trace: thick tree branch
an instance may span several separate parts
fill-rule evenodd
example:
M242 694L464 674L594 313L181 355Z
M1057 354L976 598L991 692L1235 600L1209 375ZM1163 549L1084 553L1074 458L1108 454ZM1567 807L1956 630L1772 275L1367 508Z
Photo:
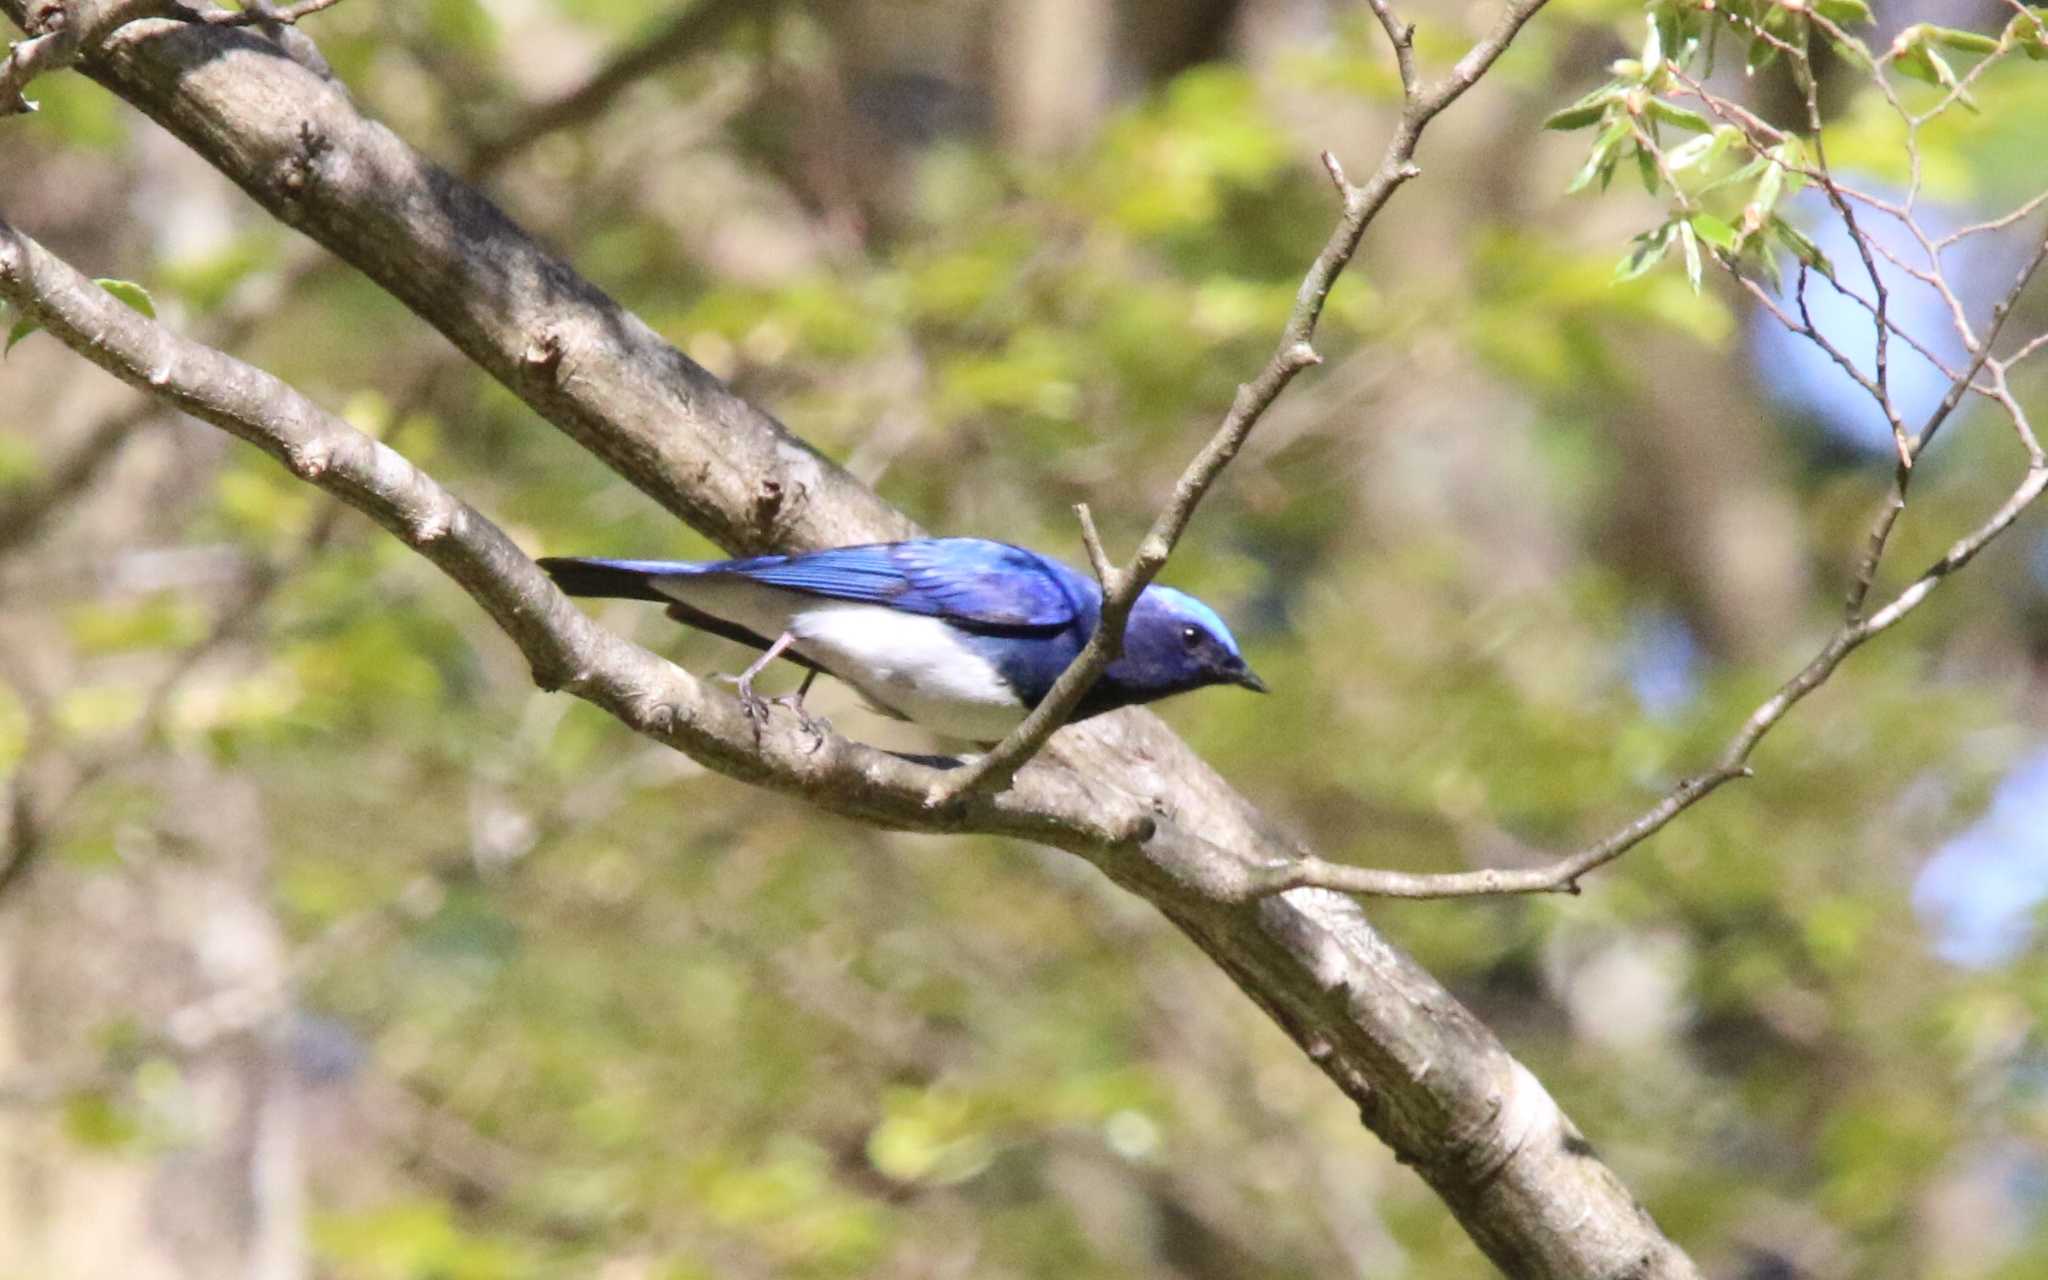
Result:
M542 687L562 688L595 702L639 729L742 776L826 802L861 792L898 797L865 817L898 820L900 801L921 796L931 767L838 739L822 750L800 731L760 734L732 699L702 685L670 664L605 632L555 590L545 575L489 521L457 500L388 446L325 412L273 377L222 353L182 338L126 306L0 220L0 294L55 336L124 381L262 448L298 476L356 507L445 570L478 600L526 655ZM1063 801L1042 792L1037 822L1078 823L1097 841L1126 842L1152 825L1129 806L1082 798L1079 789ZM962 816L981 826L991 821L986 807ZM1122 817L1122 829L1106 824L1104 817Z
M1240 985L1359 1107L1363 1121L1426 1179L1488 1256L1514 1277L1694 1275L1529 1073L1427 973L1385 943L1350 899L1311 890L1259 898L1257 874L1302 852L1149 714L1121 712L1070 728L1000 796L970 795L938 812L925 806L934 770L851 743L815 740L779 717L757 731L732 700L599 628L560 598L514 547L387 448L331 431L333 420L278 410L285 389L203 350L189 350L96 289L53 291L80 309L62 324L39 302L48 329L143 384L162 370L161 392L237 432L250 429L299 472L381 507L380 518L474 593L550 681L599 703L633 727L736 777L775 787L883 827L988 831L1070 849L1158 907ZM673 349L465 186L359 115L343 92L243 30L145 22L79 65L185 140L265 207L366 272L542 414L715 540L737 553L904 537L915 526ZM13 294L51 294L47 257L13 241ZM194 374L209 373L221 400L200 404ZM25 0L0 0L0 10L20 19Z

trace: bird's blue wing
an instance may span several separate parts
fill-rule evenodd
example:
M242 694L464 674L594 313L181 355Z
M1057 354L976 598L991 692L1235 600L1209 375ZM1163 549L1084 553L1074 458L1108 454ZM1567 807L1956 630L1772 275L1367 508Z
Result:
M728 562L707 568L760 583L835 599L878 604L912 613L942 618L964 628L1003 631L1051 631L1069 626L1094 593L1090 581L1065 566L1018 547L982 539L950 538L832 548L789 557L773 556Z

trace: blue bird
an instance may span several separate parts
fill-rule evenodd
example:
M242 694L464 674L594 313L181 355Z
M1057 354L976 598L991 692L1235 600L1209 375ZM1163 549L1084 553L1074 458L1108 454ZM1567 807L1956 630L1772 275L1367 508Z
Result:
M1093 578L1027 549L979 538L941 538L872 544L708 563L543 557L538 563L570 595L648 600L667 604L669 615L688 625L765 651L735 682L751 714L765 714L751 680L777 656L809 669L802 686L786 703L802 714L802 696L820 670L841 679L880 713L916 723L945 736L977 742L998 741L1039 702L1091 636L1100 619L1101 591ZM1210 685L1231 684L1265 692L1219 615L1191 595L1153 585L1142 594L1128 621L1122 654L1093 686L1074 714L1075 720Z

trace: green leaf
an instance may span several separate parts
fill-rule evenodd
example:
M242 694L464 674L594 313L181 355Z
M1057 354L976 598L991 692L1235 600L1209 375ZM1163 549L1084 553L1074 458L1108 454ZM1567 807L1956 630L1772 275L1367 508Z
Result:
M156 315L152 299L146 289L135 282L110 278L97 278L95 284L137 312L154 319ZM4 347L0 347L0 358L4 358L17 343L40 329L41 325L32 318L24 317L15 323L9 331Z
M1875 67L1876 61L1866 44L1861 40L1853 36L1845 36L1837 38L1830 35L1829 42L1843 59L1853 67L1862 71L1870 71Z
M1715 127L1706 116L1662 99L1652 97L1647 104L1648 114L1658 121L1680 128L1703 134L1712 133Z
M1781 163L1768 162L1757 184L1750 204L1756 209L1758 220L1768 217L1773 211L1783 192L1786 170ZM1775 148L1771 156L1775 158L1776 152Z
M1612 283L1620 284L1640 277L1658 262L1667 251L1671 240L1673 223L1666 223L1650 232L1644 233L1632 239L1632 251L1617 264Z
M1772 293L1783 293L1783 277L1776 253L1766 242L1756 242L1755 255L1756 261L1761 273L1766 279Z
M1644 52L1648 54L1654 41L1656 56L1654 60L1646 56L1643 60L1649 77L1658 77L1667 65L1683 64L1685 56L1684 41L1674 15L1669 9L1659 10L1653 5Z
M1869 24L1875 21L1872 12L1865 0L1813 0L1813 11L1835 25Z
M1639 144L1634 152L1639 177L1647 194L1657 195L1661 187L1661 176L1656 165L1655 158L1648 148Z
M1906 28L1894 40L1891 52L1892 64L1903 75L1952 91L1958 90L1959 82L1951 66L1933 46L1944 30L1921 22ZM1967 93L1957 92L1957 99L1974 112L1977 106Z
M1803 140L1796 134L1787 137L1768 153L1778 161L1786 194L1794 194L1803 189L1808 180L1806 172L1809 162Z
M1613 122L1596 140L1586 162L1565 190L1568 195L1583 189L1597 177L1602 178L1604 184L1606 175L1610 174L1616 159L1615 149L1629 133L1629 123L1625 118Z
M1724 220L1711 214L1702 212L1691 215L1688 221L1691 229L1701 239L1715 248L1732 253L1738 249L1739 237L1734 227Z
M1703 195L1726 185L1739 185L1752 181L1761 175L1770 162L1765 156L1756 156L1741 166L1707 183L1696 191L1695 195Z
M1544 121L1544 128L1559 130L1572 130L1598 121L1605 112L1606 107L1623 96L1627 86L1619 82L1610 82L1587 93L1567 107L1555 113ZM1588 108L1593 109L1591 116L1581 118Z
M147 290L135 282L110 278L98 278L94 282L108 293L144 316L154 319L156 314L152 300Z
M1815 242L1782 218L1772 217L1767 226L1768 233L1776 239L1802 263L1832 278L1833 266Z
M2028 59L2037 61L2048 60L2048 24L2044 24L2041 16L2031 11L2024 11L2013 19L2006 29L2005 38L2015 43Z
M1923 48L1929 24L1919 23L1908 26L1897 33L1893 40L1889 55L1898 64L1902 73L1929 83L1939 83L1939 79L1931 65L1924 62L1907 63L1914 53Z
M31 318L24 317L15 323L9 331L4 348L0 348L0 358L4 358L18 342L36 332L41 326Z
M1941 27L1929 27L1927 37L1945 47L1958 52L1981 56L1996 53L2000 48L2000 41L1996 38L1981 33Z
M1569 131L1580 129L1597 123L1605 116L1607 108L1604 102L1569 107L1554 113L1544 120L1543 126L1546 130Z
M1695 294L1700 293L1702 282L1702 261L1697 238L1694 230L1689 222L1680 222L1677 227L1684 258L1688 279Z
M1690 139L1665 153L1666 168L1675 174L1693 167L1709 157L1716 148L1717 138L1710 134Z

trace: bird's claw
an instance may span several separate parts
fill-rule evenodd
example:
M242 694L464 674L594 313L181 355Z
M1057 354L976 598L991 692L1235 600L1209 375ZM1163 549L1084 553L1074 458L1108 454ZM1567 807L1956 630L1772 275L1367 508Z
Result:
M736 694L746 717L755 724L757 729L769 719L769 704L753 691L751 680L746 675L719 675L718 680L734 685Z
M798 719L799 727L814 740L806 753L816 753L833 729L828 719L810 714L804 707L803 691L764 699L753 690L751 681L745 675L719 675L719 681L733 685L744 713L758 730L769 722L772 707L787 707Z
M805 708L803 693L799 692L783 695L769 700L769 705L786 707L797 717L800 728L813 738L813 742L807 753L816 753L833 729L828 719L810 714Z

